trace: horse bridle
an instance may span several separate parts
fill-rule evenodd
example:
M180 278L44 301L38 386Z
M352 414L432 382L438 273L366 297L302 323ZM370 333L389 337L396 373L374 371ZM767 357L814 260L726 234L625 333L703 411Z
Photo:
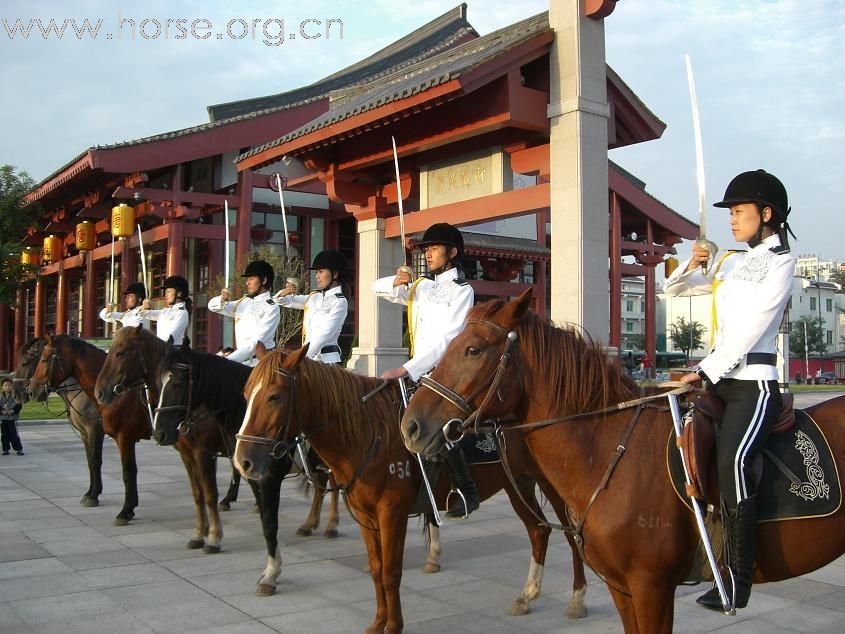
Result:
M236 440L244 442L262 445L267 445L271 447L269 453L273 459L281 459L288 451L306 440L299 435L292 441L284 441L279 439L287 436L292 418L296 395L297 373L281 367L274 371L290 381L290 394L285 422L279 429L276 434L272 439L263 437L236 433Z
M447 441L455 443L472 426L478 434L478 424L483 421L482 414L495 393L502 402L504 399L500 391L501 382L512 358L512 351L518 340L518 334L513 330L509 330L489 320L467 320L467 324L479 324L487 327L502 335L505 341L503 351L496 368L484 382L469 396L465 398L456 392L428 376L421 378L420 386L427 388L454 405L467 417L463 420L454 417L443 426L442 431ZM473 408L472 403L486 389L487 393L479 407Z
M171 364L170 369L185 370L188 375L188 386L187 397L185 403L179 404L160 406L156 407L154 411L156 415L160 412L184 410L185 414L182 420L177 427L178 432L182 435L187 435L191 430L194 424L192 416L192 402L194 381L193 376L193 369L191 364L178 362ZM161 396L162 398L166 385L162 385Z
M114 385L113 389L113 393L118 396L129 390L136 390L138 391L150 389L146 378L150 376L146 362L145 356L142 354L137 354L141 366L142 372L141 377L138 378L129 383L124 383L126 376L125 370L123 373L122 381Z

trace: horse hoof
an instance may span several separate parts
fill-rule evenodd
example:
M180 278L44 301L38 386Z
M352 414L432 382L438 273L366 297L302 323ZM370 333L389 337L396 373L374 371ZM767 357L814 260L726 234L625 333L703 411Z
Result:
M520 599L515 599L511 607L507 610L507 614L513 616L521 616L529 613L530 609L528 603Z
M339 534L337 530L335 529L327 529L324 533L324 537L327 539L332 539L337 538Z
M219 511L224 512L230 511L230 504L227 502L222 502L218 504L218 507Z
M587 609L582 605L577 606L568 606L565 612L566 618L571 619L579 619L587 617Z
M253 506L252 511L252 512L256 514L260 514L260 508L257 504Z
M200 539L191 539L187 544L187 548L192 550L202 548L205 544L204 540Z
M256 596L262 597L266 597L273 596L276 592L276 586L269 584L259 584L256 590Z
M307 527L301 527L297 530L296 534L297 536L301 536L303 537L312 535L312 529L311 529Z
M113 526L124 526L128 525L130 521L134 518L134 513L130 512L126 513L122 513L118 514L113 522Z
M441 566L438 564L427 562L424 566L422 570L425 573L431 574L434 573L439 573L441 570Z
M221 547L222 546L218 545L207 544L203 546L203 550L204 554L216 554L221 551Z
M93 498L85 496L80 500L80 504L85 507L95 507L99 505L99 502L97 498Z

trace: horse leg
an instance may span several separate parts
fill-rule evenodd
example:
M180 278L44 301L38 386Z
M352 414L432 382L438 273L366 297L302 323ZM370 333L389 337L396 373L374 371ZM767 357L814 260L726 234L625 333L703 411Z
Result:
M208 521L205 510L205 506L203 494L203 490L199 483L199 478L192 454L188 448L183 448L178 445L176 446L185 467L194 499L197 519L194 536L187 544L187 549L195 549L202 548L205 543L205 537L208 531Z
M381 558L381 573L382 585L387 611L387 622L383 631L388 634L397 634L402 631L404 624L401 605L400 590L405 539L407 528L407 520L405 516L400 519L396 519L393 504L385 504L381 511L379 521L381 528L380 544L382 553Z
M216 478L216 457L203 448L197 448L195 456L200 476L200 484L202 488L208 519L208 535L202 551L206 554L215 554L220 552L223 533L222 523L220 519L217 503L218 492Z
M102 463L102 448L104 435L100 426L96 425L89 427L80 424L78 428L84 444L89 471L89 488L80 500L80 504L87 507L94 507L99 505L98 498L102 491L101 469Z
M122 470L125 493L124 505L114 521L115 526L127 525L134 517L134 509L138 504L137 475L137 468L135 452L135 439L123 434L119 434L116 439L122 463Z
M338 536L338 532L337 528L339 523L338 502L339 494L336 481L333 474L329 472L328 477L328 484L331 490L330 500L331 498L329 513L326 528L324 532L324 537L328 539L333 539Z
M219 509L222 511L229 511L231 503L236 502L241 478L240 472L232 464L232 473L229 486L226 495L222 498L218 504Z
M638 634L640 631L637 624L637 620L632 597L608 585L609 590L623 625L624 632L627 634Z
M260 481L261 508L261 523L267 549L267 565L257 584L256 595L264 597L273 595L276 591L276 581L281 571L282 561L278 546L278 515L281 481L290 469L290 463L286 461L277 461L271 468L268 476Z
M376 612L373 622L364 630L368 634L380 634L385 631L388 615L387 605L382 577L382 558L381 539L385 536L380 531L367 529L363 524L360 528L368 553L369 571L374 585L376 602Z
M565 531L565 535L571 549L573 569L573 583L572 596L565 612L565 616L570 619L583 618L588 614L584 601L587 589L587 584L584 565L580 550L577 546L571 533ZM553 508L561 524L568 525L569 521L564 502L552 487L538 484Z
M322 506L328 480L328 475L322 471L318 471L316 482L312 485L313 489L312 504L308 516L305 521L299 528L295 534L299 536L311 536L313 531L318 528Z
M632 600L638 628L642 632L671 634L673 628L675 587L667 583L665 579L656 577L639 580L631 585Z
M524 615L530 611L530 602L539 595L543 577L545 560L551 528L545 525L539 525L535 516L544 517L535 495L535 481L527 476L519 476L517 480L517 485L524 500L530 505L530 509L521 501L509 482L505 488L514 509L524 524L532 546L532 557L527 578L523 591L513 602L507 612L511 615Z
M425 521L425 530L427 534L428 550L428 557L423 569L423 573L435 573L440 572L441 568L440 560L441 554L440 530L434 519L434 513L427 513L424 515Z

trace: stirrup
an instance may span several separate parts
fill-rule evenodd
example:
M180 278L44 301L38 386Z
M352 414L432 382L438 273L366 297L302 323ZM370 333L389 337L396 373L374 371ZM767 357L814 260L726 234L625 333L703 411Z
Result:
M466 498L460 488L456 487L457 488L451 489L447 495L446 504L446 516L452 519L466 519L469 515L467 510L468 506ZM451 509L450 504L449 504L451 497L456 494L459 496L463 504L464 513L462 517L449 516Z

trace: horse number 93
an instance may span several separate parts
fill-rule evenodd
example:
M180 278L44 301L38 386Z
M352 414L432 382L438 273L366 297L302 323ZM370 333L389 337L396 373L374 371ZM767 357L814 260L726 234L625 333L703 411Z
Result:
M406 460L405 462L400 461L393 463L389 463L389 473L394 476L398 477L399 479L403 479L407 478L411 476L410 469L410 460Z

